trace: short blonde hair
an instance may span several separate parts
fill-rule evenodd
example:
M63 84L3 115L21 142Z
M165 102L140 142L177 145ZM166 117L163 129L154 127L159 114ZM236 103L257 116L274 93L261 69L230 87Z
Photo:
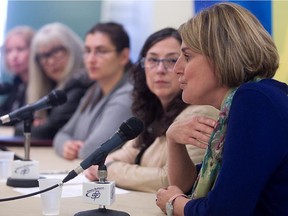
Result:
M11 37L15 35L18 35L24 38L27 47L30 48L30 45L33 37L35 33L35 31L32 27L24 25L22 26L17 26L8 31L5 37L3 45L1 54L2 56L2 64L3 64L5 69L8 69L5 67L7 67L5 63L6 55L5 49L7 41L11 38L9 37Z
M24 37L26 41L28 46L30 46L31 41L35 33L34 29L32 27L28 26L27 26L23 25L25 26L17 26L8 31L8 32L5 37L4 43L4 47L6 42L11 36L16 35L23 35L23 37Z
M67 26L61 23L55 23L45 24L43 27L38 30L33 39L31 46L30 58L29 63L30 61L29 79L27 91L28 104L34 102L38 100L42 97L48 94L53 88L53 82L45 74L41 67L36 60L37 51L38 47L47 44L51 43L55 41L59 42L65 48L69 54L69 59L65 69L63 79L57 84L56 88L61 88L68 79L72 76L74 72L78 72L75 69L83 67L83 57L84 44L80 37L72 30Z
M180 26L179 32L185 44L194 51L205 55L213 67L221 85L226 85L230 87L235 87L256 77L267 78L273 78L279 65L279 56L275 45L269 33L264 28L254 15L246 9L234 3L219 3L207 8L197 14L185 23Z

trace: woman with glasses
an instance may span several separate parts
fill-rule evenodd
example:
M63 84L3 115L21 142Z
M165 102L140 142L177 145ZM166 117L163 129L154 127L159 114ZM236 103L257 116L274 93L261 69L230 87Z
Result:
M70 118L76 109L81 98L91 84L83 65L82 55L84 49L84 45L79 36L68 27L66 25L59 23L53 23L45 25L37 31L32 41L31 48L29 78L27 90L27 99L28 103L32 103L40 99L55 89L62 90L67 94L67 102L60 106L47 110L43 110L35 113L34 117L35 119L31 131L32 138L43 139L53 139L56 133ZM16 128L15 135L23 135L23 125L19 124Z
M68 122L57 134L53 142L55 149L58 154L66 159L71 160L78 158L85 158L112 136L123 122L132 116L131 109L131 97L132 85L128 82L126 72L131 67L130 56L130 41L127 33L123 26L117 23L109 22L107 23L99 23L92 27L87 33L85 39L84 62L90 79L96 81L94 85L88 90L81 102L77 110Z
M107 158L106 163L109 179L115 181L117 186L127 189L150 192L154 192L161 188L169 185L167 174L167 153L166 138L165 134L168 127L173 121L189 117L195 115L203 115L217 118L218 114L218 110L208 106L189 106L182 101L180 89L177 76L173 71L174 66L180 54L180 48L181 40L177 31L172 28L166 28L156 32L149 37L144 44L137 63L131 72L131 76L134 84L132 110L135 116L143 121L145 128L143 132L135 139L126 143L122 148L110 154ZM205 150L190 146L188 150L190 155L193 160L200 163L204 154ZM94 166L86 171L86 177L92 180L97 180L97 166ZM207 142L207 134L202 141Z
M5 68L10 75L12 75L12 84L7 83L9 82L0 84L0 95L4 95L6 96L2 102L2 104L0 107L0 115L4 115L9 113L12 111L21 107L26 104L25 94L28 81L29 60L30 48L31 41L34 35L34 29L28 26L17 26L8 32L4 41L1 54L3 55L2 57ZM3 74L0 75L3 76Z

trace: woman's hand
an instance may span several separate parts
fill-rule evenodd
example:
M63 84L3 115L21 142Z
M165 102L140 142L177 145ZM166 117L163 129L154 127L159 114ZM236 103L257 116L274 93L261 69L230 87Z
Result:
M179 187L172 185L174 186L168 186L168 188L162 188L157 191L156 196L156 204L166 215L166 204L169 200L170 198L176 194L183 194L183 191L178 188Z
M33 122L33 126L36 127L40 126L46 123L47 119L45 118L35 118Z
M87 169L84 171L85 177L91 181L97 181L99 180L98 175L98 170L99 166L98 165L95 165L91 166ZM108 169L109 163L110 165L113 161L113 159L108 155L106 159L105 160L105 167L106 165Z
M172 123L168 129L166 133L167 137L168 138L170 143L186 144L190 144L196 146L200 148L206 148L210 137L213 131L216 124L215 120L211 118L203 116L192 116L185 119L180 119Z
M85 177L91 181L95 181L99 180L98 177L97 172L98 174L98 165L95 165L91 166L87 169L84 171Z
M63 152L63 157L68 160L72 160L78 158L78 154L80 149L83 147L84 143L82 141L78 140L69 140L64 143Z

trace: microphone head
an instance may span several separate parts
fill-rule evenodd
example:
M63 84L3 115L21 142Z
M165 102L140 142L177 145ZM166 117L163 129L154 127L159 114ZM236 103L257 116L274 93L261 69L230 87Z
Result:
M119 129L120 134L123 140L127 141L135 138L143 131L144 127L144 126L143 122L139 119L135 117L134 117L129 118L129 119L122 123Z
M64 104L67 100L67 96L65 92L60 90L53 90L48 96L48 100L50 104L52 107Z

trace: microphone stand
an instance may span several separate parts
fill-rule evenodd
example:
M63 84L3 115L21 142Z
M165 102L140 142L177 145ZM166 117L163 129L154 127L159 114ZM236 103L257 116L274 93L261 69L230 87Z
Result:
M128 213L115 210L106 209L105 205L99 205L99 208L97 209L85 211L79 212L74 215L75 216L96 216L94 215L101 216L130 216ZM99 165L98 172L99 181L97 182L100 184L104 184L106 183L107 173L107 169L103 162L102 165Z
M25 119L24 122L24 134L23 132L24 136L24 160L30 160L30 154L31 138L31 127L33 120L33 116L31 113L32 117L32 118Z
M24 117L23 115L22 117L24 121L24 158L25 159L20 162L23 163L20 167L21 169L26 170L21 172L27 172L29 175L29 167L32 164L26 165L25 162L31 162L30 157L31 136L31 126L33 122L34 117L32 111L31 112L27 112ZM15 178L9 177L7 180L7 184L8 186L17 187L38 187L38 178ZM13 170L11 171L15 171L17 170Z

